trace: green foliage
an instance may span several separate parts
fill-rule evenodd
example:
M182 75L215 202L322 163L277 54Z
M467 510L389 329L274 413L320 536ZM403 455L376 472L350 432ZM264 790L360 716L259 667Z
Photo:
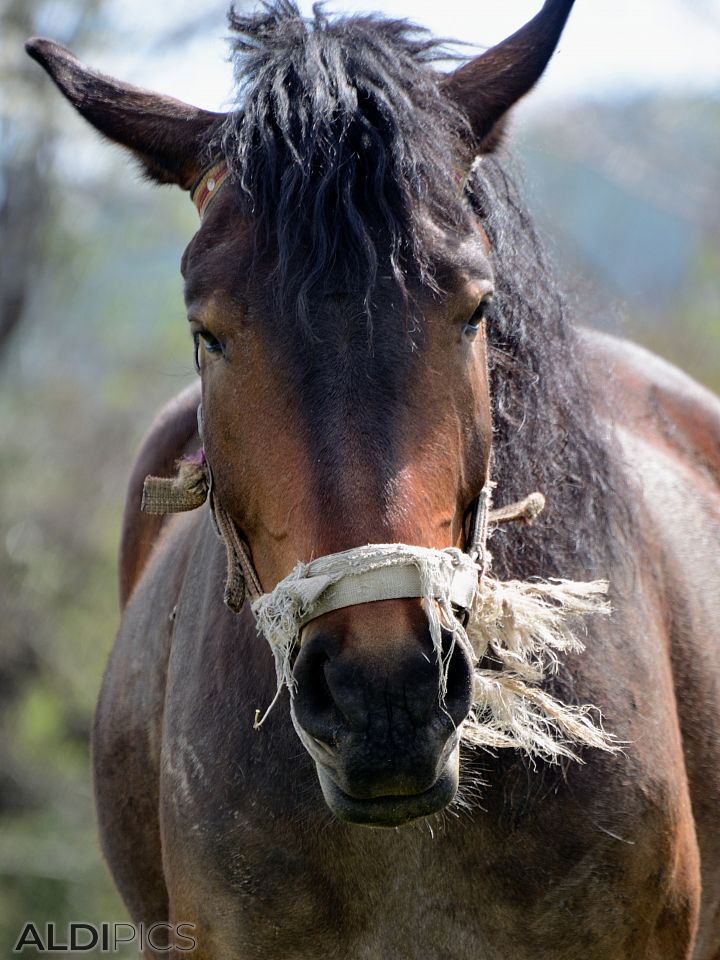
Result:
M0 601L3 614L0 653L0 726L6 746L0 756L0 944L12 945L24 922L119 921L128 919L99 854L90 784L89 739L92 712L104 665L117 625L116 552L125 486L134 451L158 407L193 376L178 266L184 236L188 240L197 223L188 199L135 184L118 160L117 194L100 202L85 195L82 225L65 210L47 225L49 258L34 290L31 311L10 352L0 384Z
M720 245L716 238L709 237L698 244L687 279L670 311L654 324L646 317L644 323L638 324L641 338L652 349L676 363L714 391L720 394Z

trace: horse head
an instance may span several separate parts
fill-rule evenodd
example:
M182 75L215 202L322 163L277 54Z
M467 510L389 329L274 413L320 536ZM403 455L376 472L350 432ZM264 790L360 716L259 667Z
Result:
M211 113L118 82L88 68L56 43L32 40L27 47L81 114L104 135L130 149L151 179L193 192L203 218L182 259L188 315L202 387L205 455L213 470L214 496L242 536L263 593L269 594L301 564L378 544L407 544L433 552L465 550L480 494L488 486L492 431L485 324L493 309L493 252L466 186L472 164L497 147L508 110L537 82L554 50L573 1L549 0L535 18L512 37L447 75L431 66L442 52L422 32L404 24L364 17L328 21L320 12L309 23L285 0L252 19L230 14L241 100L230 114ZM457 637L464 611L440 617L434 635L427 607L439 601L418 589L385 598L372 591L367 602L348 602L303 618L288 667L295 729L315 762L326 803L340 818L359 823L395 825L439 810L454 797L458 784L459 734L473 702L474 651Z

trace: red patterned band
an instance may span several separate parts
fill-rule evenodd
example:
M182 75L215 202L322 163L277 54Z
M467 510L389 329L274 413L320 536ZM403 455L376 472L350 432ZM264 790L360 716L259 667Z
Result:
M220 161L207 168L190 191L190 197L197 208L201 219L202 219L212 201L231 172L224 161Z

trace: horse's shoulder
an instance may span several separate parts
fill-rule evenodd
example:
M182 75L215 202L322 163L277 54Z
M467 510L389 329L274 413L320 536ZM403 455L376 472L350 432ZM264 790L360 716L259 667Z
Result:
M136 586L123 611L122 620L103 679L93 726L93 755L96 778L95 787L103 850L117 884L133 917L155 921L157 917L167 917L167 893L163 868L159 803L167 677L172 650L177 611L195 547L204 521L201 511L173 516L157 534L155 545Z
M635 438L643 445L649 444L676 461L678 468L697 473L699 478L717 487L720 480L720 398L673 365L637 344L593 331L586 331L583 338L591 371L607 415L614 425Z
M200 401L200 383L196 382L186 388L164 406L156 416L143 441L130 475L123 515L119 560L119 589L121 606L124 607L140 577L165 522L165 518L143 514L140 509L144 479L147 475L172 476L177 459L186 453L195 451L199 443L197 428L197 407Z

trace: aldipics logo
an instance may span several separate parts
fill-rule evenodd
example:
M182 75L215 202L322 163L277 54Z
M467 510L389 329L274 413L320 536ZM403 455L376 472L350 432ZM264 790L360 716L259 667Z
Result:
M31 955L73 952L78 953L95 951L102 953L118 953L130 945L141 954L148 946L156 953L189 953L195 950L197 942L193 935L195 927L192 923L170 924L162 921L149 925L123 922L94 924L79 922L71 922L63 929L52 923L41 926L29 921L24 926L13 949L13 953Z

